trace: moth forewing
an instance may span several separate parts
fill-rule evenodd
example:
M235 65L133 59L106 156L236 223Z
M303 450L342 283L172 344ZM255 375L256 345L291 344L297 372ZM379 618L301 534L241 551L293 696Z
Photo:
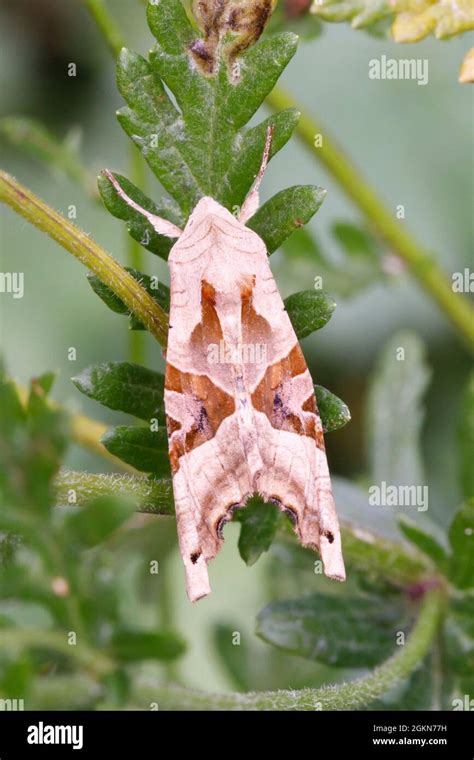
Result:
M169 255L171 295L168 345L166 355L165 404L179 542L185 568L187 593L192 602L210 593L207 563L215 557L222 543L222 528L236 509L244 507L250 496L257 493L290 515L301 543L320 552L326 576L344 581L345 575L338 520L333 499L322 429L310 374L270 269L265 245L258 235L243 224L258 204L258 188L269 156L271 133L269 128L261 167L254 185L242 207L239 221L209 196L200 199L183 230L142 209L128 197L110 172L104 172L123 200L136 210L142 212L158 233L178 238Z
M203 198L196 206L183 233L170 253L171 295L170 324L165 389L165 401L180 545L185 566L188 595L193 601L209 593L206 565L217 553L222 543L222 528L235 509L243 507L252 493L259 493L265 500L276 502L292 519L302 544L320 550L326 575L343 580L345 576L341 550L339 528L332 494L322 432L311 377L274 280L263 241L211 198Z

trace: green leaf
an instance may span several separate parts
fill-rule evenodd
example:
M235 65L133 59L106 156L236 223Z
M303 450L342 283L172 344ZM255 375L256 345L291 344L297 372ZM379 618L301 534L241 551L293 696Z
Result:
M112 409L121 411L146 421L156 418L163 424L165 420L164 403L164 376L142 366L126 362L109 362L87 368L71 380L81 392L105 406Z
M251 499L243 509L236 512L236 518L241 524L241 530L238 545L240 556L248 566L253 565L258 560L262 553L268 550L274 538L281 521L281 513L277 506L263 503L261 499L256 497Z
M463 494L465 498L470 498L474 496L474 469L473 465L474 447L474 374L471 374L467 387L463 395L459 428L459 457L460 479Z
M148 250L166 260L173 244L172 240L156 233L149 221L141 214L129 206L118 194L116 189L105 175L101 174L98 179L99 191L105 206L113 216L126 221L127 230L132 237ZM120 173L113 173L119 184L130 198L146 210L167 220L181 227L185 225L185 219L176 203L170 199L162 198L158 204L149 198L131 182Z
M126 132L133 139L162 185L176 201L186 218L202 196L209 195L230 209L241 204L252 183L261 161L265 142L266 124L273 124L272 154L276 153L290 137L297 115L289 111L266 120L265 127L259 126L246 131L244 126L260 106L296 50L297 37L287 32L263 40L241 54L238 59L240 70L239 76L233 76L228 63L225 40L220 47L220 57L213 73L201 71L190 48L200 35L191 25L179 0L162 0L157 4L148 4L148 19L150 28L157 41L148 61L129 50L123 50L118 60L117 79L119 89L128 105L119 112L119 121ZM167 92L175 96L176 105Z
M314 387L319 413L323 427L325 433L334 431L339 429L346 425L351 420L351 414L346 404L338 397L319 384Z
M303 339L315 331L320 329L325 326L330 319L336 307L335 301L325 293L312 290L307 290L293 294L284 300L284 304L296 334L299 340Z
M300 599L272 603L263 609L257 617L256 633L265 641L289 653L337 667L372 667L388 657L395 649L397 632L405 630L407 623L406 616L400 606L392 603L376 595L351 597L326 595L317 593Z
M107 495L96 498L86 506L79 508L77 512L69 516L66 522L67 529L73 541L78 542L86 547L91 547L104 542L128 519L134 514L135 506L132 502L114 495Z
M424 530L412 520L402 513L399 517L399 526L401 531L406 538L432 560L438 568L444 572L446 571L448 559L445 549L438 543L436 539Z
M127 627L122 627L115 630L112 636L110 644L112 655L120 661L135 662L154 659L162 661L171 661L180 657L186 649L185 643L178 634L164 631L148 631Z
M62 456L66 450L69 426L67 415L48 406L45 389L49 389L52 379L49 374L32 382L25 409L21 403L13 383L6 379L0 366L0 460L2 464L0 471L0 501L7 507L15 507L19 510L45 511L49 509L51 497L51 480L58 470Z
M166 430L160 427L155 433L147 427L136 427L118 426L107 432L101 439L103 444L108 451L132 466L141 471L152 473L160 477L170 477L170 470Z
M469 589L474 587L474 499L469 502L466 502L456 513L449 529L449 539L452 550L449 575L451 580L458 588L465 589Z
M227 196L224 192L220 201L229 208L233 202L235 207L241 205L259 170L261 164L263 147L266 140L267 129L272 126L273 134L269 157L273 157L288 141L297 125L301 113L295 109L291 108L271 115L256 126L242 131L240 144L238 153L228 167L226 175L226 188ZM251 219L246 225L253 228ZM291 198L293 188L289 188Z
M293 232L307 223L319 209L326 195L326 190L316 186L294 186L281 191L275 195L258 209L248 222L247 226L256 232L265 243L269 254L273 253Z
M131 313L126 305L115 294L108 286L104 285L100 279L95 275L89 274L87 278L93 290L110 309L116 313L130 316L130 328L136 330L141 330L145 329L142 323ZM159 281L157 277L152 277L130 267L124 267L143 287L160 306L163 310L169 312L170 292L168 287Z
M282 244L284 252L294 263L307 263L321 280L321 287L338 297L349 298L353 297L368 287L387 278L381 249L372 236L363 229L351 224L336 222L332 227L333 236L342 250L336 262L326 257L314 235L303 227Z
M383 481L390 485L420 485L424 483L424 479L420 447L420 431L424 414L422 399L431 374L426 364L424 346L415 334L408 332L400 332L391 338L385 347L378 363L369 394L368 409L368 436L371 467L371 477L374 483L379 484Z

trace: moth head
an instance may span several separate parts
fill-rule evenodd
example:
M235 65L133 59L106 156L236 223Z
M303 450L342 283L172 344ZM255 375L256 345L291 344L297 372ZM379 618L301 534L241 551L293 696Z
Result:
M227 209L212 198L208 196L203 196L198 202L188 220L187 227L188 228L209 218L215 217L228 220L231 219L235 221L235 218Z

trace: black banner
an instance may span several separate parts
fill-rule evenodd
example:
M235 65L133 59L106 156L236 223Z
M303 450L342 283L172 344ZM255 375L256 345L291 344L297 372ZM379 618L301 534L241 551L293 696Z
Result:
M302 754L328 752L328 760L338 757L343 753L374 757L396 757L403 753L404 757L431 758L449 757L470 760L474 757L474 723L472 714L466 711L454 712L232 712L23 712L0 712L0 760L14 760L25 755L33 757L94 757L102 750L122 758L131 752L136 758L152 751L154 755L191 753L196 756L215 751L254 754L256 747L262 747L266 756L274 747L281 755L284 750Z

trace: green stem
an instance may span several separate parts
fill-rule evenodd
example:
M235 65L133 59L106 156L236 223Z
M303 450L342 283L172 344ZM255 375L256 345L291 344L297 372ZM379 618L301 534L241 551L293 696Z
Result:
M55 479L54 486L57 505L67 505L69 501L69 492L73 489L75 497L74 505L83 506L91 499L100 496L115 493L135 499L137 507L136 511L162 515L174 515L174 507L171 481L167 479L159 480L150 479L146 476L133 476L122 474L99 474L62 470Z
M132 182L144 192L146 189L145 185L146 179L145 165L141 155L135 145L131 142L130 149L130 178ZM129 353L131 362L141 365L145 363L145 335L143 331L129 330ZM142 272L143 269L143 250L140 243L127 234L127 242L128 262L129 266Z
M138 511L153 514L174 515L174 508L172 484L170 479L150 479L145 476L138 476L115 474L95 474L65 470L60 472L55 481L56 504L61 505L68 504L68 494L72 488L75 493L75 505L84 506L91 498L110 493L118 493L126 495L135 500ZM341 527L344 555L348 564L367 574L375 574L402 588L433 575L433 568L424 556L399 543L385 539L357 528L348 523L342 522Z
M124 40L115 21L108 11L103 0L84 0L84 4L89 11L114 57L117 58L121 50L125 45Z
M143 323L163 347L166 345L167 329L167 316L155 301L141 286L113 257L81 230L51 208L7 173L0 171L0 200L7 204L32 224L55 240L98 276L100 280L112 290Z
M73 645L68 643L66 632L60 633L56 631L39 630L30 628L1 628L0 633L0 650L15 653L30 649L51 649L72 659L77 665L96 677L101 677L114 669L115 665L108 657L84 644L78 644Z
M387 660L368 675L348 683L314 689L271 691L266 692L221 694L192 691L180 687L146 684L140 684L136 690L134 703L138 708L141 703L158 702L161 709L178 710L334 710L358 709L365 706L377 699L410 675L427 654L440 624L444 606L444 595L440 589L428 591L423 600L417 621L405 644Z
M403 225L379 198L379 194L369 185L364 177L318 122L302 111L296 131L304 144L314 157L318 158L363 213L374 230L409 267L411 273L438 305L447 317L465 339L470 347L474 349L474 310L465 297L453 292L451 282L437 264L431 253L422 249ZM290 94L278 87L267 97L267 102L274 111L298 107ZM321 147L315 148L314 141L317 134L323 135Z

